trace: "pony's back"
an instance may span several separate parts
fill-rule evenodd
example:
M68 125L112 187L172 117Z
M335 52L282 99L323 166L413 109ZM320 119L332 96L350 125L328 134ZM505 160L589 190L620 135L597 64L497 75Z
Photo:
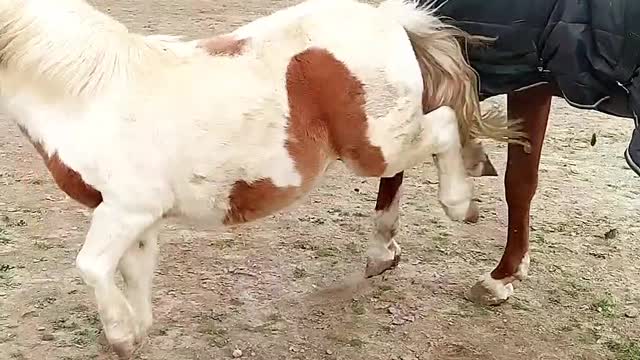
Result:
M0 1L0 21L3 25L0 29L0 74L4 91L12 92L11 86L22 86L27 83L51 92L73 96L90 95L99 91L106 85L122 81L131 74L131 68L143 58L148 50L143 37L130 33L125 26L107 15L95 9L83 0L58 0L54 1L25 0L21 1Z

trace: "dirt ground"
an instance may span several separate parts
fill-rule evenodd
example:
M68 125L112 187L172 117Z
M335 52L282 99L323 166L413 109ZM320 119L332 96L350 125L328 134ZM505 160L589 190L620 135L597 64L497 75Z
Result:
M139 359L228 359L236 348L248 359L404 359L640 359L640 273L639 239L640 193L639 180L626 166L622 154L632 127L631 121L574 109L556 100L541 166L541 185L533 206L531 279L518 285L515 296L501 307L481 307L464 299L464 295L480 274L493 268L502 253L507 220L502 177L476 180L476 190L483 216L476 226L449 222L436 202L436 174L430 163L408 172L399 241L403 249L403 261L397 270L371 281L358 280L363 269L378 181L353 178L339 165L300 207L235 230L208 231L170 223L160 237L162 249L154 296L155 324ZM0 359L108 359L100 339L100 328L93 300L74 268L74 259L86 232L89 213L56 189L36 152L9 120L0 118ZM202 36L225 31L289 4L285 1L250 0L184 1L101 0L98 6L137 31ZM505 146L489 143L490 156L503 176L506 156ZM596 146L589 145L593 132L598 136Z

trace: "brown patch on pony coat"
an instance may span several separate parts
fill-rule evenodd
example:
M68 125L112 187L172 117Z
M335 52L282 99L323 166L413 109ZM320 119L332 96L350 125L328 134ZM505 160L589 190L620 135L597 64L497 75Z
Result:
M380 179L378 193L375 208L376 211L385 211L389 209L399 190L403 182L403 171L391 177L383 178Z
M90 208L95 208L103 201L102 194L96 189L84 182L80 174L66 165L59 157L57 152L50 156L46 153L41 143L34 141L23 127L19 127L21 131L31 142L43 159L51 175L59 188L70 197L81 204Z
M262 179L252 183L241 181L236 182L231 191L229 198L230 207L224 220L225 225L245 222L269 215L289 205L299 199L311 189L314 181L323 171L329 161L339 159L343 160L357 173L364 176L378 177L382 175L387 165L380 148L371 145L367 137L367 119L365 111L365 92L362 84L349 70L345 65L324 49L308 49L294 56L288 66L286 76L286 87L289 101L290 115L287 132L288 138L285 146L303 180L300 187L277 188L270 179Z
M228 34L217 36L211 38L200 40L197 46L204 49L211 55L224 55L233 56L242 54L244 52L247 39L237 39L234 35Z

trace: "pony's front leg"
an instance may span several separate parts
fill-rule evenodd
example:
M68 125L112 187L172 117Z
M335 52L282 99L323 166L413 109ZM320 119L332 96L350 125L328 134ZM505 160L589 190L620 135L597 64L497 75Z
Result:
M138 338L143 338L147 333L153 322L152 307L152 289L154 273L157 264L158 250L158 239L159 225L157 224L152 226L140 236L138 240L132 244L125 253L120 261L118 268L123 277L125 286L124 292L128 301L131 306L138 323L137 327L139 330Z
M85 242L76 259L76 264L85 283L93 289L98 309L107 339L113 349L120 358L127 358L131 356L135 348L137 337L140 332L131 306L120 289L116 285L114 276L117 267L122 257L125 253L147 229L157 221L157 216L144 212L138 213L124 210L104 202L94 210L90 227Z
M428 135L431 139L434 156L434 161L438 171L439 185L438 197L441 205L449 218L460 221L477 222L479 215L478 207L472 198L472 185L467 177L462 156L462 149L458 127L457 117L454 111L447 107L441 107L425 115L423 123Z
M399 216L399 203L403 178L403 171L391 177L385 178L381 178L378 193L375 210L374 225L374 233L371 245L368 250L368 256L365 274L367 278L379 275L397 266L400 259L400 248L394 239L398 228Z

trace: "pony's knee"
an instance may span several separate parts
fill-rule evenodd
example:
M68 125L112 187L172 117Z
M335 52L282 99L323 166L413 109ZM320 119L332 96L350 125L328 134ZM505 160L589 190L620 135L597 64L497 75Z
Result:
M76 267L85 283L90 286L94 287L108 279L115 272L115 268L111 270L112 267L100 261L94 256L85 251L80 251L76 258Z
M444 151L454 146L460 146L460 139L459 130L456 113L453 109L447 106L442 106L424 115L423 116L423 129L429 132L429 137L437 153Z

